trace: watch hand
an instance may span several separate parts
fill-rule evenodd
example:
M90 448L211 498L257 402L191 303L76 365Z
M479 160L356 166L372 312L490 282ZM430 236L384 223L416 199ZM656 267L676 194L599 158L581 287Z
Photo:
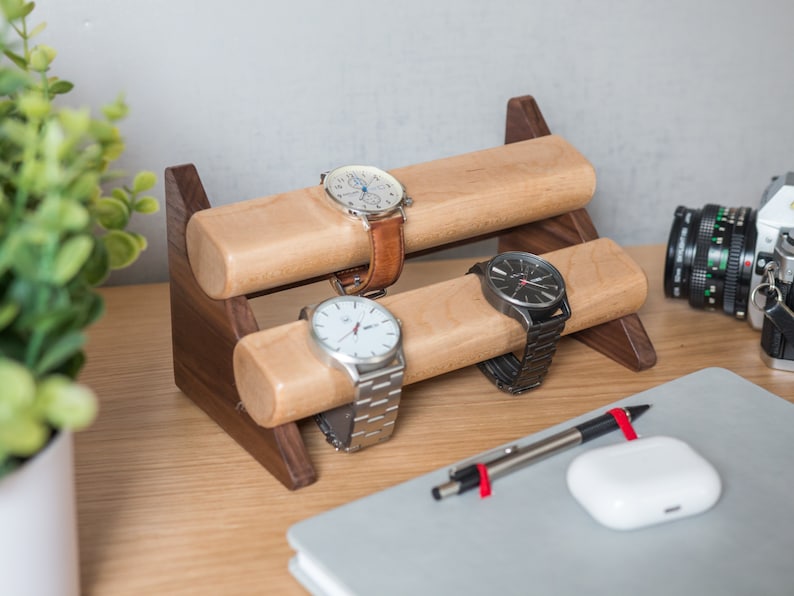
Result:
M350 335L353 334L357 337L358 330L360 326L360 322L357 322L354 327L340 338L339 337L338 343L340 343Z
M521 285L531 285L542 290L546 290L547 286L531 281L527 280Z
M362 189L365 193L366 191L367 184L360 178L356 175L354 174L352 178L355 187Z

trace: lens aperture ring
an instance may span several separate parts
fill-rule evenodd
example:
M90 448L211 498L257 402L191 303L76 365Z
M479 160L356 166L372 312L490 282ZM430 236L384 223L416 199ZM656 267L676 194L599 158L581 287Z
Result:
M697 231L696 250L690 275L690 284L689 301L690 305L696 308L703 308L711 305L706 305L707 293L707 284L710 278L709 270L710 248L718 215L721 209L720 205L708 204L703 207L699 226Z
M731 239L725 278L725 282L723 296L723 311L733 316L736 304L737 291L740 279L741 266L744 253L743 249L745 240L744 230L735 224Z

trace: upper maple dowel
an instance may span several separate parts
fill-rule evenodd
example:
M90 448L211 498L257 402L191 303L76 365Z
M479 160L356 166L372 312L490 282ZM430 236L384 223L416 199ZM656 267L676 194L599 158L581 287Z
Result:
M526 341L526 333L519 322L496 311L483 297L479 277L466 274L465 268L459 277L379 299L401 321L406 365L404 380L406 385L443 374L507 352L521 349ZM342 371L323 365L313 354L309 344L308 323L301 319L291 323L256 332L243 337L235 347L233 358L234 374L239 395L249 414L258 424L268 427L303 418L351 401L354 387ZM641 268L613 240L603 238L543 255L560 270L566 280L572 315L566 325L565 334L572 333L636 312L647 298L647 280Z
M508 228L558 215L585 206L594 195L596 180L593 167L575 148L559 136L552 135L401 168L389 170L406 188L414 202L407 210L407 221L404 228L406 252L411 253L501 231ZM299 190L215 207L195 213L188 222L186 237L190 264L199 286L210 297L220 299L249 294L311 279L365 263L369 257L369 240L360 221L353 220L328 203L320 184Z

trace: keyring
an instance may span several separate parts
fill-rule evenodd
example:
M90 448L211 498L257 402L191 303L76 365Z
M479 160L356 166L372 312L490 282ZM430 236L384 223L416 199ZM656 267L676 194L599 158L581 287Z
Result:
M765 306L759 306L756 302L756 297L759 291L763 288L769 288L774 290L776 295L776 301L781 303L783 299L781 290L774 284L764 282L760 284L754 288L751 294L751 301L754 306L760 310L765 310Z

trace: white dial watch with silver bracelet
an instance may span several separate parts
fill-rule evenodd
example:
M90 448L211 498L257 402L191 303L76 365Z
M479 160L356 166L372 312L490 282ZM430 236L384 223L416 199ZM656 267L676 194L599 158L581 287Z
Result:
M403 355L400 322L383 305L368 298L352 295L331 298L315 306L304 308L300 316L309 322L309 342L313 352L324 365L334 366L346 372L355 387L354 399L351 403L317 414L315 419L328 440L336 449L351 452L389 439L393 431L400 402L405 364Z

